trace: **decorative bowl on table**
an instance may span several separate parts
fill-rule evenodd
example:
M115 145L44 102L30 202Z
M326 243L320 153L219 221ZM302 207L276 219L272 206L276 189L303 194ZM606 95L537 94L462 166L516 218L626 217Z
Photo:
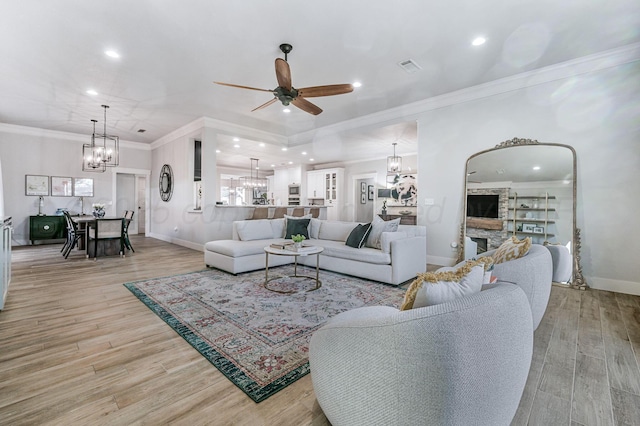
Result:
M414 212L410 211L405 210L403 211L402 211L397 212L401 215L409 215L413 213Z

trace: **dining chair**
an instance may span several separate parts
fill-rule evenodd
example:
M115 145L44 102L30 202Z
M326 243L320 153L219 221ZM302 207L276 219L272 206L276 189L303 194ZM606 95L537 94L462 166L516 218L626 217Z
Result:
M97 218L88 230L87 251L87 259L89 256L89 245L93 243L94 255L94 260L97 260L98 254L98 241L103 240L120 240L120 255L124 258L124 218Z
M284 218L284 215L287 214L288 209L285 207L276 207L274 212L273 219Z
M300 207L302 208L294 208L292 212L292 216L299 217L305 216L304 215L304 208Z
M73 248L77 245L78 241L85 238L86 234L84 230L79 229L78 224L73 221L71 215L65 211L64 214L67 224L67 240L63 248L63 255L65 259L67 258Z
M123 223L123 239L124 247L129 250L133 252L135 252L130 242L128 232L128 228L132 219L134 215L134 211L126 210L124 214Z
M311 207L313 208L310 208L309 212L312 216L312 218L319 218L320 212L320 208L316 207Z

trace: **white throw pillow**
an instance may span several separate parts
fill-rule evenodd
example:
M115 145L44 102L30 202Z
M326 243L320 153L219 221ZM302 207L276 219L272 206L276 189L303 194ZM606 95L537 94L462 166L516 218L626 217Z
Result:
M449 270L419 274L418 276L410 286L405 295L405 299L401 309L404 310L440 304L451 301L457 298L467 296L479 292L483 284L486 268L493 264L493 260L489 256L478 260L469 261L454 271Z
M322 240L327 240L340 241L345 242L353 229L354 225L354 222L328 221L323 221L320 227L318 238Z
M367 239L365 246L373 248L382 249L381 244L381 236L382 232L396 232L398 228L401 218L394 219L389 221L385 221L379 217L377 215L372 222L372 228Z
M309 234L310 238L314 239L318 239L319 235L320 227L323 221L319 219L313 218L312 218L309 225Z

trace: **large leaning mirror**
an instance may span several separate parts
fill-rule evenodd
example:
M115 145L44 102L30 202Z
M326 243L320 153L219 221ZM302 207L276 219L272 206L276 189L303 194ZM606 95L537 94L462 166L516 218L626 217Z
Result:
M576 223L576 160L575 151L571 146L553 143L541 143L535 140L515 138L498 144L495 148L476 153L467 160L464 205L461 258L467 259L487 251L498 248L504 241L515 235L520 239L530 237L533 243L546 245L551 251L554 263L554 282L581 288L586 288L580 265L580 235Z

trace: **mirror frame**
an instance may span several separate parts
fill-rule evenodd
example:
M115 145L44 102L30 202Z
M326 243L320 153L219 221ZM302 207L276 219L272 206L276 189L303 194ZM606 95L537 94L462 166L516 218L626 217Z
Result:
M173 190L173 173L170 165L166 164L162 167L159 178L159 191L162 201L167 202L171 199L172 194ZM164 188L164 184L165 178L167 183L167 189Z
M467 175L470 160L480 155L494 151L512 147L532 145L560 147L569 149L572 155L573 161L573 183L573 195L572 216L573 226L572 241L573 272L570 286L582 290L586 289L587 285L582 273L580 252L581 248L580 230L577 226L577 162L575 149L571 146L563 144L551 143L541 143L536 140L519 138L515 138L499 143L495 147L478 152L470 156L467 160L465 166L463 201L463 208L462 212L463 216L460 233L460 240L458 256L458 262L464 260L464 247L466 232L467 218L466 214L467 208Z

